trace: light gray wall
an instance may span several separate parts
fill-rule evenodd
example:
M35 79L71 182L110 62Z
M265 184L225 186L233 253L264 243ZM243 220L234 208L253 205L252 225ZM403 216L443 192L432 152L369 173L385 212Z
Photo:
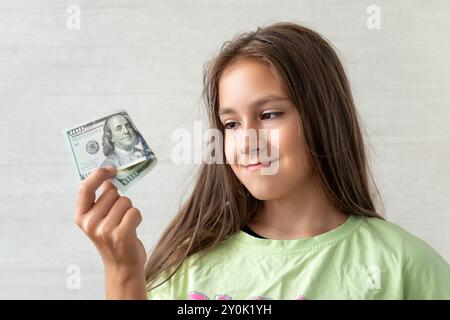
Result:
M387 217L428 242L449 261L450 257L450 148L449 107L450 55L448 36L450 32L449 1L235 1L161 1L127 0L44 1L0 0L0 155L1 184L0 189L0 298L7 299L102 299L104 295L102 263L94 247L73 222L76 185L61 129L119 108L127 109L159 158L158 167L128 192L135 206L141 209L145 219L139 228L140 236L149 251L185 195L192 166L175 166L170 159L172 131L177 128L193 129L193 120L205 118L198 102L201 90L201 73L204 62L237 32L252 30L259 26L282 20L304 23L325 35L338 48L351 80L358 109L366 127L375 175L385 201ZM67 7L77 3L81 10L81 29L69 30L66 25ZM381 10L381 30L369 30L366 25L368 5L377 4ZM66 285L68 265L78 265L81 271L81 290L69 290Z

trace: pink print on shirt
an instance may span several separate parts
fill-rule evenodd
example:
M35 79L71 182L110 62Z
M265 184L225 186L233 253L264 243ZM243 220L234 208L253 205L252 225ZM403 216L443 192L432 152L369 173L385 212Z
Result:
M198 291L190 291L188 294L188 300L210 300L210 299L207 295L202 293ZM232 297L228 295L224 294L216 294L214 300L232 300ZM272 300L272 298L263 296L254 296L249 299L251 300ZM305 296L301 294L297 296L295 300L307 300Z

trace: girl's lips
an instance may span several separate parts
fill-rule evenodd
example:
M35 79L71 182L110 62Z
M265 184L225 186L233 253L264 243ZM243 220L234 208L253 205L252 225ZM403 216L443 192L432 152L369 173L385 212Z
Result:
M243 166L247 169L251 171L257 170L261 168L268 167L270 167L273 162L277 161L278 160L273 160L267 163L258 163L258 164Z

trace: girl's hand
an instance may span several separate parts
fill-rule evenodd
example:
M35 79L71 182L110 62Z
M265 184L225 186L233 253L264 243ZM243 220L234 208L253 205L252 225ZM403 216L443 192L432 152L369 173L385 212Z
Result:
M119 195L117 189L108 179L113 177L116 173L116 169L112 167L110 168L99 168L93 171L80 185L76 205L75 223L82 229L95 245L101 256L107 272L114 273L116 277L120 273L124 278L131 277L136 274L143 275L146 258L146 252L144 246L137 236L136 229L142 220L142 217L139 210L133 207L130 199ZM102 193L95 203L95 192L102 185Z

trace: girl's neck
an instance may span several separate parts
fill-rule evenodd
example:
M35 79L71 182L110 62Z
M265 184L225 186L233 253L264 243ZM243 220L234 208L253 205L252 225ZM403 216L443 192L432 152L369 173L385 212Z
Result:
M327 198L323 190L317 174L313 179L309 180L308 184L292 193L280 199L265 200L261 210L248 224L251 229L258 234L266 238L284 240L308 238L327 232L337 227L345 222L349 215L334 208Z

